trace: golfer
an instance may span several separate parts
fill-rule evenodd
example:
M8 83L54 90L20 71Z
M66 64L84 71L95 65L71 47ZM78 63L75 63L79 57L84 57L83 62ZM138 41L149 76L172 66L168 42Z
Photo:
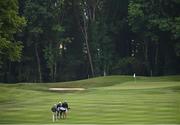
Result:
M65 109L64 114L64 118L67 118L67 113L69 108L68 105L67 101L66 101L62 103L62 107L64 111Z
M57 117L57 106L58 105L54 104L51 109L51 110L53 114L52 118L53 122L56 121Z

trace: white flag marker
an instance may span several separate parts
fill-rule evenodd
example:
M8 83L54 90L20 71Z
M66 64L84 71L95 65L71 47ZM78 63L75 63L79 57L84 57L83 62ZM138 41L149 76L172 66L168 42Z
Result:
M133 76L135 78L136 77L135 72Z
M134 77L134 81L136 84L136 76L135 72L133 76Z

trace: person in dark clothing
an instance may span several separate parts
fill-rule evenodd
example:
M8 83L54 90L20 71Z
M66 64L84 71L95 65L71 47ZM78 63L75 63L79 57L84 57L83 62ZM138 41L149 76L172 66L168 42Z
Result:
M69 109L68 108L68 103L66 101L62 103L62 107Z
M61 106L62 108L62 103L60 101L57 105L57 118L59 118L60 119L62 115Z
M52 113L53 113L53 117L52 118L53 122L56 121L57 117L57 106L58 105L54 104L51 109Z
M63 114L63 118L67 118L67 113L69 109L67 101L66 101L62 103L62 109L64 109Z

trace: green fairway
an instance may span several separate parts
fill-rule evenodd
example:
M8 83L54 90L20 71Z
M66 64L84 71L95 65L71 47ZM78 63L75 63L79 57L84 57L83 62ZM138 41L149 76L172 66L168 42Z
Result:
M87 80L82 80L73 82L61 83L32 84L0 84L0 124L7 123L17 123L15 124L24 123L43 123L48 124L52 123L52 114L50 110L51 106L55 103L65 100L69 101L70 109L69 114L67 119L63 120L59 120L54 123L73 124L121 124L119 123L131 124L180 124L180 76L158 77L137 77L136 83L133 78L129 76L110 76L108 77L100 77ZM51 87L82 87L87 89L84 91L58 92L47 91Z

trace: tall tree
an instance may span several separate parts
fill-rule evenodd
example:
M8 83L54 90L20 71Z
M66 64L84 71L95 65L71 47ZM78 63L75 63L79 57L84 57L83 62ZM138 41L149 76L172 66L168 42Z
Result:
M139 0L134 0L136 1L131 1L129 5L129 23L133 32L134 32L136 36L135 40L136 44L142 45L139 50L137 49L135 50L139 51L136 55L139 53L140 56L144 58L143 60L145 63L147 71L148 76L152 70L154 75L171 74L177 70L172 67L177 64L177 57L175 57L174 48L175 39L172 39L176 34L174 29L178 29L178 25L177 21L179 17L178 10L179 12L179 4L176 0L174 1L170 1L166 0L162 2L161 0L153 0L149 1ZM143 52L144 54L145 55L141 56ZM167 52L166 50L168 50L168 54Z
M14 38L14 34L21 31L23 25L24 26L26 23L25 18L19 16L18 11L18 1L16 0L11 0L3 1L1 0L0 3L0 68L1 70L5 69L4 73L0 74L1 75L2 75L1 79L7 75L6 70L8 69L3 68L3 67L7 67L5 65L7 65L9 61L19 61L21 57L21 54L23 46L21 43L21 42L15 40ZM1 67L3 64L4 66L2 67Z

